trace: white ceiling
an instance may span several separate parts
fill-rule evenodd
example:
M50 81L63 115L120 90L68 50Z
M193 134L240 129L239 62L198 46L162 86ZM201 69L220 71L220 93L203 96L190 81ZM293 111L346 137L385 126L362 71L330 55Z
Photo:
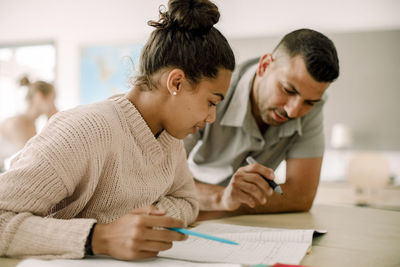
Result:
M294 29L305 27L311 28L325 32L361 31L387 29L400 29L400 1L396 0L282 0L215 0L221 11L222 17L220 26L226 35L233 37L268 35L282 34Z
M47 39L79 40L86 42L104 40L128 40L145 38L151 29L146 25L146 21L157 18L159 4L166 4L168 0L22 0L0 0L0 43L20 40ZM252 0L214 0L221 12L221 19L217 26L228 38L234 38L276 35L298 28L307 27L326 32L362 31L400 28L400 1L395 0Z

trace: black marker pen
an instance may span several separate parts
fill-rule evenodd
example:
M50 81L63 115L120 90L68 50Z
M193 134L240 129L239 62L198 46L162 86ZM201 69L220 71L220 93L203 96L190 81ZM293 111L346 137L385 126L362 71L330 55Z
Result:
M281 187L272 180L268 179L262 175L261 175L264 179L270 186L276 192L282 195L283 193ZM247 163L250 164L254 164L258 163L255 159L250 156L249 155L246 159Z

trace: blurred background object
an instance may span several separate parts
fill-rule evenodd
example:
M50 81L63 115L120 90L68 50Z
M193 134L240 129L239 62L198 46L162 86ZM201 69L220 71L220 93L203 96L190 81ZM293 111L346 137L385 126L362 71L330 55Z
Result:
M346 171L346 178L354 188L356 196L355 203L357 205L372 205L376 203L384 198L383 189L389 185L390 181L390 167L386 158L382 153L376 152L359 152L354 154L353 154L349 160Z
M337 149L346 149L350 148L351 145L353 140L351 131L350 127L342 123L338 123L333 125L332 130L330 144L331 147Z
M348 161L348 159L352 152L351 151L353 143L353 138L351 130L349 126L345 124L341 123L337 123L332 126L332 130L330 136L331 137L327 147L327 152L324 157L325 166L324 170L324 178L331 180L345 180L345 171ZM329 169L326 167L329 166Z

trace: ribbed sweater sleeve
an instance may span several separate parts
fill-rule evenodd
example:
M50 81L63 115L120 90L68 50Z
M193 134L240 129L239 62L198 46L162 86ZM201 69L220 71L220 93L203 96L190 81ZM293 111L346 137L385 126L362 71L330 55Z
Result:
M84 255L84 245L89 231L95 220L91 219L84 219L62 220L60 219L41 217L49 214L52 207L58 201L68 196L67 188L59 178L55 169L35 151L26 151L23 157L16 162L16 168L7 173L2 177L0 185L0 256L20 257L25 255L38 256L45 258L82 258ZM33 168L37 164L41 164L41 168ZM31 165L32 168L27 168L23 165Z
M199 205L198 200L196 194L196 189L194 184L192 175L188 167L186 160L186 152L183 145L183 141L180 141L180 145L175 148L177 150L176 154L178 158L176 162L174 181L170 189L165 196L161 197L156 206L164 209L168 211L168 215L178 218L184 221L186 226L192 223L196 218L198 214L199 209Z
M78 112L71 115L67 112L57 114L39 136L30 141L13 162L10 170L2 175L0 181L0 255L17 257L25 255L38 256L45 258L82 258L84 254L84 246L89 231L96 219L73 219L87 202L77 198L76 202L81 204L74 208L74 214L65 214L65 220L51 218L52 209L63 200L72 196L77 186L95 187L97 174L95 170L101 170L102 155L96 151L104 146L100 136L96 133L96 129L102 129L102 133L107 133L107 125L99 125L99 120L95 120L80 118ZM84 174L91 170L90 176ZM87 180L81 179L87 176ZM91 134L85 133L90 130Z

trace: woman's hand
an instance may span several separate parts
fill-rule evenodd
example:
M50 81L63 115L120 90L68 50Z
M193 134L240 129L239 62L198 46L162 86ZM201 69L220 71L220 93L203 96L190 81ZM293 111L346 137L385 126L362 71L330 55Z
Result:
M172 241L178 241L185 240L188 236L172 231L161 228L168 227L184 227L183 222L177 219L171 217L165 216L166 211L159 210L153 206L149 206L131 211L110 224L96 224L93 232L92 243L92 250L94 254L101 254L108 255L114 258L122 260L134 260L147 258L157 256L158 252L172 248Z

